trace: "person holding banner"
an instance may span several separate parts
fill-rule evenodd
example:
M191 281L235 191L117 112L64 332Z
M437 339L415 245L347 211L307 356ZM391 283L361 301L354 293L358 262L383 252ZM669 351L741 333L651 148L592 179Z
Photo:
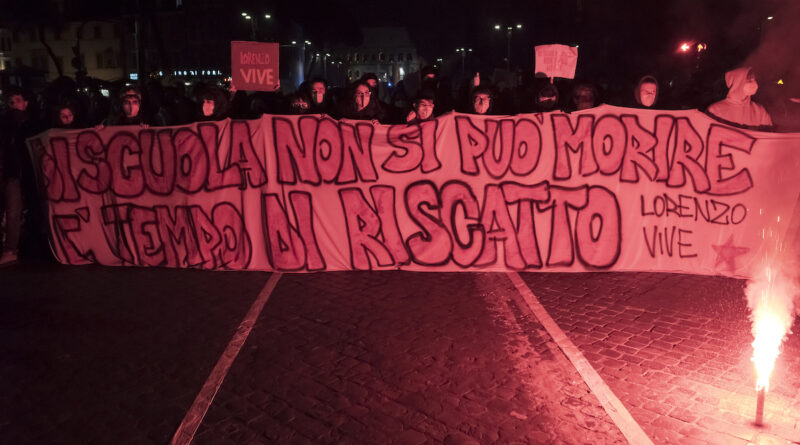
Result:
M429 90L422 90L413 103L413 110L407 115L407 124L416 124L434 119L434 112L436 103L434 91Z
M228 113L228 98L226 92L219 88L212 86L204 86L201 90L197 97L199 110L197 121L219 121L225 119Z
M658 100L658 95L659 91L657 79L651 75L644 75L639 81L634 91L634 95L637 108L652 108Z
M726 123L743 128L762 130L770 130L774 124L770 115L763 106L752 101L752 96L758 91L758 85L752 67L742 67L726 72L725 77L726 84L729 90L726 98L709 106L707 112L712 116Z
M549 112L555 110L558 104L559 94L558 89L552 84L547 84L537 92L535 105L537 112Z
M572 111L579 111L589 109L597 106L598 94L597 90L591 83L582 82L575 85L572 90L571 105L574 107Z
M76 106L69 102L65 102L54 109L52 123L53 121L53 128L68 129L73 129L80 128L79 124L78 111Z
M310 109L310 101L302 89L289 96L288 103L287 102L288 108L285 112L290 115L299 115L308 114Z
M105 120L102 125L107 126L134 125L138 125L146 127L149 126L149 122L143 117L142 108L142 95L139 89L135 87L126 87L121 90L119 98L120 102L120 110L116 111Z
M373 97L375 93L366 81L360 80L353 85L341 112L341 116L346 119L361 120L369 120L375 123L383 123L385 114L376 97Z
M313 78L308 84L308 96L310 97L309 110L310 114L322 114L332 116L334 107L332 105L330 96L327 90L327 84L325 80L319 77L317 78Z
M484 115L491 114L494 100L494 96L491 89L486 86L479 86L474 88L471 94L471 102L470 100L471 108L470 113Z

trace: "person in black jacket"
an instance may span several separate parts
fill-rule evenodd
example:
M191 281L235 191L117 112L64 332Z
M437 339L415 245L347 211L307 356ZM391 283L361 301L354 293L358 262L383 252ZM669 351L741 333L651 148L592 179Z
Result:
M548 112L556 110L559 102L559 93L555 85L548 83L537 92L535 100L535 110L538 112Z
M493 111L494 100L495 98L492 90L486 86L478 86L472 90L470 97L471 97L470 105L471 105L469 113L472 114L477 114L490 115Z
M142 95L139 89L131 86L132 87L124 87L121 91L119 97L119 109L114 112L104 121L102 125L107 126L136 125L147 127L150 123L143 114L142 103Z
M374 92L365 81L357 81L351 88L350 94L347 96L341 112L341 117L348 119L361 120L370 120L374 123L382 123L385 118L385 113L376 97L374 97Z
M435 118L434 114L436 105L435 93L430 90L422 90L412 104L413 108L406 118L408 124L417 124L423 122L434 120Z
M327 90L327 84L325 80L321 78L313 78L308 84L308 88L307 95L310 99L309 113L314 114L323 114L331 116L334 111L331 98Z
M228 110L229 100L226 92L219 88L214 86L206 86L202 88L197 97L198 101L198 116L195 121L219 121L228 117Z
M82 128L81 122L83 121L79 118L78 108L70 102L63 102L54 109L52 121L52 128L69 129L73 129Z
M651 75L644 75L638 82L634 91L635 107L638 108L653 108L658 100L659 87L657 79Z
M9 113L0 125L0 191L3 197L6 222L5 233L5 241L0 254L0 265L16 264L23 237L29 241L38 241L29 245L38 253L42 246L41 233L42 214L40 210L38 193L33 164L27 150L26 139L37 134L43 129L40 123L36 120L30 104L31 96L29 92L17 87L10 87L7 92L6 97ZM26 214L24 232L23 234L23 212Z

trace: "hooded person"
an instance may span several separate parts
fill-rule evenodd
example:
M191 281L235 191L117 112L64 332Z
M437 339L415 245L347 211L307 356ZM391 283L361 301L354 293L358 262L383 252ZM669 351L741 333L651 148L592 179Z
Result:
M637 108L653 108L658 99L659 89L657 79L651 75L644 75L638 82L634 92L634 97Z
M481 85L473 89L470 95L469 109L468 113L473 114L479 114L483 115L492 114L495 100L493 92L489 87Z
M383 88L375 73L369 72L361 76L360 80L366 83L372 91L371 100L380 109L381 119L381 123L401 123L403 119L401 115L403 110L397 108L388 101L391 99L391 89L387 89Z
M228 115L228 110L229 100L225 91L215 86L206 86L199 91L198 98L198 104L199 112L196 121L219 121L225 119Z
M726 98L709 106L707 112L712 116L726 123L736 126L752 129L767 129L774 125L771 117L764 107L752 100L752 96L758 91L758 85L751 67L742 67L726 72L725 77L726 84L729 89Z
M306 91L307 89L306 96L310 99L309 106L309 113L314 114L320 114L331 115L334 109L330 95L327 90L327 82L321 78L314 78L307 84Z
M420 93L424 91L434 94L435 98L436 108L435 115L438 116L449 111L453 110L454 106L450 89L450 84L448 79L442 79L437 68L432 66L426 66L421 69L421 78Z
M142 95L139 89L131 86L132 87L125 87L120 91L119 100L120 110L111 115L104 121L103 126L109 126L136 125L149 126L149 121L143 117L144 111L142 105Z
M375 93L366 81L357 81L351 88L347 98L345 100L340 114L342 118L357 120L369 120L381 122L385 119L385 111L375 96Z
M555 85L549 83L537 92L535 99L535 110L538 112L548 112L556 110L559 102L559 92Z
M597 89L593 84L585 82L579 82L573 86L571 94L571 110L578 111L589 109L594 107L597 105L599 96Z
M370 72L362 75L359 80L367 83L367 84L373 91L376 95L380 95L378 78L375 73Z
M311 105L310 104L311 101L305 93L301 89L295 93L289 96L286 105L286 114L293 115L298 115L309 114Z

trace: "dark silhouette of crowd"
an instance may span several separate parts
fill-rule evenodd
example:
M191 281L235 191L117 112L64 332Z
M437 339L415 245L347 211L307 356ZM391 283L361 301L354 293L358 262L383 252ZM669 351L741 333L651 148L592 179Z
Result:
M696 91L668 94L656 76L646 75L625 89L618 91L598 83L582 80L551 79L532 73L518 73L514 87L502 79L494 83L477 73L455 88L448 78L441 78L436 68L427 67L391 87L380 83L376 74L367 73L346 87L332 87L322 78L311 78L290 94L275 92L244 92L210 83L197 83L188 89L183 81L168 83L155 79L140 85L123 84L105 85L90 81L80 85L68 77L57 78L36 94L18 87L5 88L0 106L0 215L4 215L3 246L0 265L16 262L21 245L34 256L48 257L44 219L32 165L25 146L25 139L49 128L68 130L130 125L146 127L190 124L194 122L257 118L264 114L318 114L337 119L364 120L382 124L421 123L451 111L481 115L508 115L557 111L580 112L604 103L635 108L674 109L701 108L718 120L744 128L764 130L799 131L800 99L786 98L774 122L765 108L751 100L758 88L752 68L740 68L726 73L727 97L714 96L712 88L700 95Z

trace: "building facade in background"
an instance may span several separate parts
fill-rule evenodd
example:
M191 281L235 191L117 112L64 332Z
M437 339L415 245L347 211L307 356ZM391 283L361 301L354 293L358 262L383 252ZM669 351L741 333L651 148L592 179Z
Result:
M112 21L87 21L85 22L68 22L56 25L30 25L26 24L12 25L0 32L0 68L6 70L28 68L44 73L46 81L53 80L61 75L75 77L76 70L71 61L76 58L75 47L79 46L82 61L88 76L107 81L113 81L123 78L125 72L121 23Z
M230 69L230 42L235 31L231 19L238 15L223 2L202 0L189 2L160 1L153 10L138 14L133 13L126 16L126 27L124 35L125 46L130 50L126 53L127 79L155 74L191 79L228 76ZM247 28L246 23L238 23L241 28Z
M420 68L420 59L407 29L402 27L372 27L368 28L362 28L363 42L359 47L337 47L333 49L331 59L335 62L341 61L346 78L350 82L356 80L366 73L375 73L380 81L387 84L395 84L403 79L410 73L418 72Z

